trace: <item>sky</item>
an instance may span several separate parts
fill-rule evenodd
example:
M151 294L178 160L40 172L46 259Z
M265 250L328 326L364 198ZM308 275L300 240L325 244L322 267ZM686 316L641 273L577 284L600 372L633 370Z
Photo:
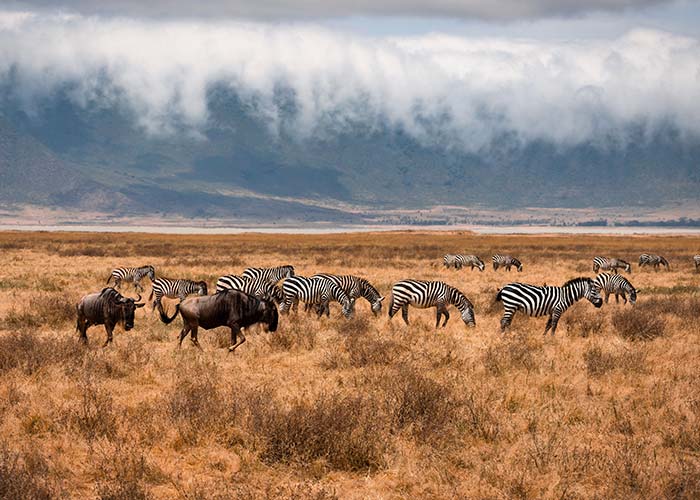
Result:
M209 120L207 93L212 85L229 85L248 103L250 110L268 123L272 134L286 126L302 137L362 127L369 129L387 125L401 128L421 141L476 151L506 132L524 141L544 140L567 145L613 137L624 142L631 127L652 133L669 125L687 137L700 137L700 2L652 0L330 0L148 1L32 0L4 2L0 8L0 82L11 81L16 95L29 113L38 112L43 99L68 86L74 103L90 109L111 105L124 106L135 118L134 126L149 134L168 134L184 123L195 135ZM299 112L291 125L283 121L279 101L279 87L291 90Z

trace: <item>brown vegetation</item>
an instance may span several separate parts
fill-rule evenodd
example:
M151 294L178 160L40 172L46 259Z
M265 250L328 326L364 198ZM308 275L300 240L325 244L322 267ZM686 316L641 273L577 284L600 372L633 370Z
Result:
M0 233L0 376L0 498L200 499L469 498L697 498L700 494L700 337L698 284L690 257L700 251L700 239L687 237L505 236L413 232L405 233L298 236L277 235L183 236L95 234ZM116 330L113 345L103 350L97 340L82 346L75 333L74 306L83 294L101 289L112 267L147 263L155 265L158 274L208 280L254 265L294 264L298 273L341 272L365 276L386 295L394 281L409 277L444 280L460 288L474 302L478 325L468 330L455 310L446 329L434 329L434 311L411 310L411 327L385 313L375 319L364 299L358 299L355 319L345 321L334 303L331 319L300 312L281 317L279 331L269 334L254 326L246 333L248 340L234 355L226 354L227 329L199 332L203 352L189 345L176 349L180 321L165 327L148 307L138 311L133 331ZM609 303L599 310L582 301L566 312L556 337L542 337L545 320L516 315L509 335L498 333L502 305L492 300L498 288L511 281L557 284L579 275L590 275L593 255L629 257L654 248L671 260L671 272L635 271L627 277L641 290L637 306ZM442 269L441 256L448 252L476 253L487 261L495 251L516 254L524 263L523 273ZM135 297L133 288L126 284L123 293Z

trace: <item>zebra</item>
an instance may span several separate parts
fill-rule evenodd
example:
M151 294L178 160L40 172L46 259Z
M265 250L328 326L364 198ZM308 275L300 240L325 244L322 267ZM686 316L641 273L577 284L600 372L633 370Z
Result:
M629 301L633 306L636 302L637 294L638 292L630 282L620 274L601 273L596 277L595 281L604 293L605 297L605 303L607 304L611 293L615 295L616 303L619 303L619 297L622 296L625 305L627 302L627 293L630 296Z
M154 310L157 305L162 312L162 307L161 300L163 296L171 298L177 298L181 301L191 294L197 294L203 296L208 294L206 281L193 281L185 279L176 279L158 278L153 283L152 290L148 300L151 301L155 294L155 299L152 304Z
M695 269L697 273L700 268L700 255L695 255L693 259L694 260L695 268Z
M500 267L504 267L506 271L510 271L512 266L516 266L518 272L522 272L522 263L517 259L513 257L499 254L495 254L492 258L494 271Z
M485 269L484 263L477 255L448 254L443 257L443 263L446 268L454 267L456 269L461 269L462 267L471 266L472 272L475 267L482 271Z
M132 282L136 290L141 292L144 290L140 283L141 279L148 276L152 282L155 280L155 269L151 264L136 268L132 268L124 267L113 269L106 283L109 284L113 278L115 283L115 288L120 288L122 282Z
M502 288L496 295L496 301L502 301L504 308L504 314L501 320L501 332L504 333L510 326L514 314L519 310L531 316L538 317L545 315L550 315L544 332L545 336L551 327L551 334L554 335L561 315L575 302L583 298L589 300L596 308L600 308L603 303L598 284L590 278L580 277L568 281L560 287L546 286L539 286L521 283L511 283Z
M611 271L616 274L618 273L618 268L623 268L626 272L631 273L632 269L631 264L621 259L601 257L598 256L593 258L593 272L598 272L599 270L606 271Z
M284 281L283 286L284 300L279 309L282 313L287 312L291 309L296 310L299 300L318 306L316 310L319 317L325 312L328 317L330 314L329 302L333 299L342 305L342 313L346 318L350 317L353 311L354 303L341 288L332 281L326 279L316 278L310 278L296 275L288 278Z
M253 280L261 280L269 282L276 285L280 280L294 276L294 267L290 265L281 266L270 268L246 268L242 274L243 277Z
M272 300L279 305L283 302L284 298L283 292L279 286L270 283L266 281L258 280L252 280L241 276L233 275L226 275L219 278L216 283L216 294L229 289L241 291L250 295L254 296L259 299Z
M667 271L670 271L670 266L667 260L663 257L659 255L650 254L642 253L639 258L639 267L647 266L648 265L652 265L657 272L660 265L665 266Z
M382 301L385 299L370 282L363 278L351 275L337 275L326 273L319 273L312 276L312 278L318 278L330 280L340 287L347 295L350 300L354 302L358 297L363 297L370 303L372 312L376 316L381 313Z
M475 326L474 308L468 298L459 290L441 281L426 281L407 279L394 284L388 313L390 320L401 308L403 321L408 325L408 306L412 305L418 308L436 307L436 329L440 326L440 318L444 315L443 328L447 323L450 316L447 310L448 305L453 305L460 311L462 319L466 325L471 327Z

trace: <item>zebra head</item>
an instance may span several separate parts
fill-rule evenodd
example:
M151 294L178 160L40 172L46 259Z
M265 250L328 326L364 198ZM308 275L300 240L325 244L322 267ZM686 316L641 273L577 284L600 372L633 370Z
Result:
M151 265L145 266L147 269L147 275L151 281L154 281L155 279L155 270L153 266Z
M599 283L589 278L584 281L584 292L583 296L593 304L596 308L600 308L603 304L603 300L600 293L601 287Z
M631 286L630 293L629 301L632 305L636 305L637 293L640 291Z
M373 303L372 301L371 308L372 312L375 316L379 316L381 312L382 306L382 301L386 298L382 296L379 296Z
M522 272L523 268L523 266L521 262L517 259L513 259L513 263L517 266L517 270L518 272Z
M354 307L355 301L354 299L350 299L346 297L341 301L342 307L342 313L344 317L349 319L353 315L354 311Z
M630 263L621 260L620 262L623 264L624 264L624 270L629 273L633 272L632 271L632 268L630 264Z
M461 315L462 319L467 326L472 327L476 326L473 308L471 305L468 305L462 312L461 310Z
M288 278L295 276L295 274L294 267L290 265L286 266L283 266L284 274L285 277Z
M200 281L196 283L196 286L197 294L201 296L205 296L208 294L207 283L204 281Z
M478 268L482 273L485 269L485 265L484 262L480 259L478 259Z

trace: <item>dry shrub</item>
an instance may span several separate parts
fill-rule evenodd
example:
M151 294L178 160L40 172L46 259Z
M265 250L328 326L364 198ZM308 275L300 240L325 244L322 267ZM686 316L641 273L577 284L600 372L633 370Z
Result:
M195 481L187 485L175 484L176 489L180 497L185 500L257 500L263 498L273 500L335 500L339 498L333 488L311 482L291 483L259 486L248 484L244 482L226 483L217 480L206 483L201 481Z
M116 435L117 415L115 411L111 394L101 386L94 382L92 374L87 369L79 383L80 397L78 403L69 408L68 415L71 426L76 429L90 442L98 438L103 437L110 439Z
M501 424L495 412L495 394L490 391L483 391L473 387L472 390L467 394L463 404L466 411L467 419L467 428L472 435L489 442L495 441L501 432Z
M594 346L585 351L583 355L584 361L586 365L587 371L590 375L596 376L601 375L615 368L616 364L615 356L609 353L604 353L600 346Z
M639 305L636 307L617 312L612 318L612 323L613 327L618 334L625 339L630 341L645 340L645 341L652 340L665 334L666 325L664 319L659 317L657 313L645 307L646 303L644 306Z
M359 367L394 364L404 350L402 345L377 331L374 326L365 315L348 321L337 321L336 326L337 332L343 336L343 344L348 366L353 367ZM337 350L331 350L327 359L332 358L332 354L344 355ZM337 366L342 366L339 362Z
M298 316L290 321L285 321L283 326L275 332L269 333L268 342L272 349L279 351L289 351L293 349L308 350L312 350L316 345L317 333L313 323L307 320L302 322Z
M268 388L248 390L237 390L234 395L237 402L232 413L233 423L245 421L249 432L262 442L261 459L268 463L286 463L297 462L307 466L322 460L330 469L350 471L375 470L385 466L384 455L387 445L387 430L377 402L365 395L343 395L337 392L319 394L313 397L299 398L287 404L277 396L273 396Z
M57 248L55 251L59 256L64 257L87 256L99 257L111 255L109 248L93 246L68 246L66 247Z
M690 457L676 456L674 467L669 467L665 472L663 494L665 498L676 500L694 500L700 497L700 465L697 460Z
M44 293L32 297L29 301L28 307L20 311L13 309L9 311L3 321L5 328L17 330L29 327L37 327L41 325L47 325L52 326L62 323L75 320L76 314L75 304L70 301L64 294L56 293Z
M656 297L652 300L646 301L640 305L648 312L657 316L664 314L671 315L686 321L695 321L700 311L700 298L696 297L677 297L663 296L661 297Z
M7 499L38 500L49 500L64 497L65 494L59 484L55 482L54 476L51 472L49 464L46 459L35 451L31 452L15 452L10 450L6 442L1 442L0 447L0 498Z
M121 442L99 450L99 458L96 468L99 472L99 479L95 486L96 497L100 500L146 500L153 497L147 491L146 483L148 478L154 476L154 470L148 463L142 450L134 445Z
M590 337L592 335L599 335L604 332L605 324L605 316L596 311L586 310L586 308L574 306L563 317L563 321L567 328L567 337L578 336L584 338Z
M12 334L0 335L0 374L15 368L29 375L50 364L61 364L68 368L78 365L82 359L83 351L74 339L66 338L57 339L43 336L35 332L25 330Z
M508 372L511 369L523 369L530 372L538 368L541 355L541 345L536 341L526 334L518 334L513 336L508 335L488 346L482 354L482 362L487 371L494 375L501 375Z

